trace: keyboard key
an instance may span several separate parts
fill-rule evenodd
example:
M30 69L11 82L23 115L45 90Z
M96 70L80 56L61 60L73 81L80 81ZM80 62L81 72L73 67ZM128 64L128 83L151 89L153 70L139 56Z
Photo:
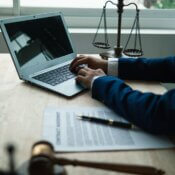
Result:
M75 73L74 75L71 71L70 73L69 66L70 65L65 65L65 66L58 68L42 74L38 75L34 77L33 78L35 79L51 85L54 86L63 82L67 80L75 77Z

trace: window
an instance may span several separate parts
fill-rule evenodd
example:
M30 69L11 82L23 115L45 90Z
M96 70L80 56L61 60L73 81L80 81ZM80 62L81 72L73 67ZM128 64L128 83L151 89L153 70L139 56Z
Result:
M175 1L173 0L143 0L143 5L147 8L151 8L166 9L174 9L175 7Z
M0 0L0 15L3 15L1 14L6 15L12 15L13 13L13 0Z
M102 7L105 2L105 0L96 0L95 4L94 1L94 0L64 0L34 0L31 3L31 0L21 0L21 6L26 7L56 7L61 8L59 7L66 8L95 8L100 7L98 8Z
M60 11L63 13L69 27L77 27L96 28L99 22L100 17L102 12L102 8L106 1L107 0L46 0L0 0L0 15L26 15L47 12ZM158 28L175 29L175 0L124 0L124 5L133 2L137 3L137 4L141 10L140 13L140 20L141 28ZM121 15L123 16L122 25L123 28L130 28L134 20L135 14L134 6L124 7L124 13ZM109 4L107 7L107 17L108 27L112 28L116 28L117 24L117 12L116 7ZM116 4L119 0L113 0Z
M1 0L0 3L0 7L13 7L13 0Z
M95 0L97 1L92 0L88 0L84 1L80 0L74 0L70 1L62 0L39 0L35 1L27 0L21 0L21 6L41 7L60 7L77 8L100 8L105 4L106 0ZM140 8L149 8L170 9L175 8L175 1L173 0L124 0L124 3L127 4L131 2L133 2L137 3ZM117 3L117 1L116 0L112 1Z

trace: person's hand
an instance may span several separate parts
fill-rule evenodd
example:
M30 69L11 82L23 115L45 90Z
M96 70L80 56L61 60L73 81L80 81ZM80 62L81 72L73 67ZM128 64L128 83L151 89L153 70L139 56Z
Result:
M107 67L108 65L107 60L105 60L98 58L90 56L81 55L77 57L72 61L72 62L70 66L70 70L74 72L78 72L81 68L81 65L86 64L89 68L94 69L98 69L98 68L102 69L106 74L107 72Z
M83 87L88 88L92 87L91 86L92 79L96 76L104 76L105 74L103 70L101 69L96 69L96 70L86 67L84 68L83 68L78 71L78 75L76 79L76 81L80 83Z

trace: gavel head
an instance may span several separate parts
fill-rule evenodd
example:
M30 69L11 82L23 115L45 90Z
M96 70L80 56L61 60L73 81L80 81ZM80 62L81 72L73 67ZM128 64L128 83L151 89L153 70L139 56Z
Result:
M35 143L32 148L31 157L29 164L28 170L30 175L54 175L54 165L53 161L54 157L54 149L52 145L49 142L45 141L41 141L36 143Z

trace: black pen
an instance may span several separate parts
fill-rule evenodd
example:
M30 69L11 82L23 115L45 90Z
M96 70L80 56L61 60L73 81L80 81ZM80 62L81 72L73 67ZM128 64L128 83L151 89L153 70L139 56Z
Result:
M136 127L133 125L134 124L123 122L117 121L109 119L96 118L96 117L82 115L78 115L77 118L84 120L90 121L93 122L102 124L109 125L116 127L124 128L128 129L132 129Z

